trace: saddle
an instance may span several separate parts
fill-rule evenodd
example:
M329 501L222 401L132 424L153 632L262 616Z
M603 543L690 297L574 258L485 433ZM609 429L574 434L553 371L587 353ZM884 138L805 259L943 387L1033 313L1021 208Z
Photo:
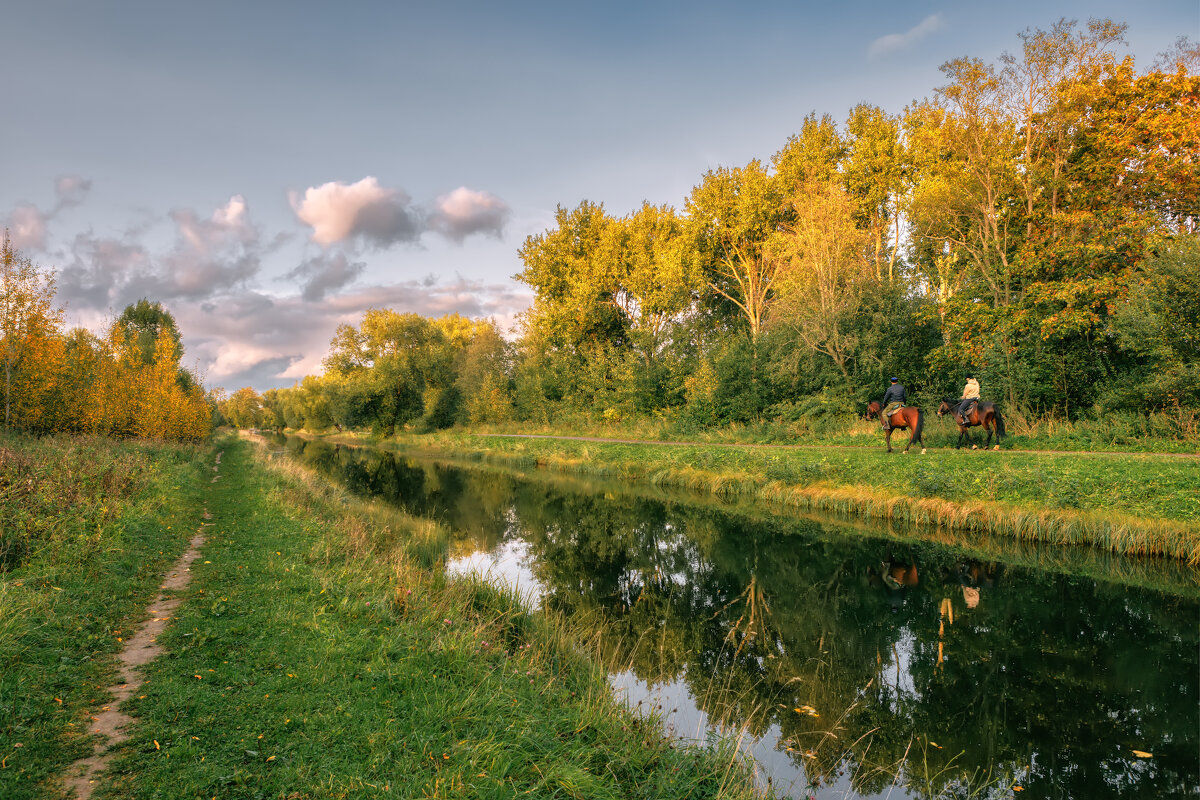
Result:
M963 423L967 423L972 412L975 410L979 403L979 399L970 399L963 408L960 415Z

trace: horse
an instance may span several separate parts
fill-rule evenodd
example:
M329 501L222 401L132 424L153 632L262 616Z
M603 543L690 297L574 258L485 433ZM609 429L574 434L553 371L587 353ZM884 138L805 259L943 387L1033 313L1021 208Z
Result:
M891 439L893 431L897 428L905 428L910 430L910 438L902 453L907 453L914 443L920 443L922 448L921 453L925 454L926 450L922 435L923 425L923 414L918 407L910 406L904 406L892 414L889 419L890 426L886 432L887 453L892 453ZM867 408L867 420L872 419L880 414L881 407L879 402L871 401Z
M965 419L960 420L956 414L955 421L960 431L956 449L960 448L965 437L967 442L972 444L972 449L976 449L977 445L971 443L969 428L982 425L988 434L985 449L990 447L994 427L996 438L996 443L993 449L999 450L1001 438L1006 434L1004 421L998 407L992 401L979 401ZM939 417L952 412L955 406L962 401L952 398L943 398L937 412Z

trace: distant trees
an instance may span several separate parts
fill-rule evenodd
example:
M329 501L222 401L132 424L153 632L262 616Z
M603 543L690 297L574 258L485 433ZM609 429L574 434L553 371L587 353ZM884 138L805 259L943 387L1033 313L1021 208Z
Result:
M334 335L322 377L309 376L292 388L269 390L260 398L250 387L241 388L218 406L227 420L240 427L305 428L310 430L368 428L388 436L407 424L426 430L445 428L458 423L500 422L512 416L511 359L510 347L490 320L470 320L454 313L434 320L384 309L367 310L359 327L341 325Z

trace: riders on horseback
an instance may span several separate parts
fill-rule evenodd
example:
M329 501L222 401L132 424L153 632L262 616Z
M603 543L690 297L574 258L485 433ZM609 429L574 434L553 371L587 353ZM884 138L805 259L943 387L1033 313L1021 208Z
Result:
M956 415L965 423L975 406L977 406L980 398L980 385L974 377L968 376L966 382L961 399L955 410Z
M898 381L898 377L891 377L890 384L884 395L882 402L883 407L880 415L882 427L886 432L891 427L889 419L891 414L903 406L906 401L906 390Z

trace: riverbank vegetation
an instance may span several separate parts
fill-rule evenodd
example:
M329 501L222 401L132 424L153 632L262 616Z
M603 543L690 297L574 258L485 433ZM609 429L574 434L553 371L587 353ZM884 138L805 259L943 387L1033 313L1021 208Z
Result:
M1016 52L993 65L968 56L944 64L945 85L896 114L860 104L842 122L814 112L770 159L716 168L702 175L679 209L649 204L618 214L589 201L558 209L552 226L523 243L519 279L534 295L512 342L493 323L450 316L434 320L377 308L336 332L323 374L260 396L246 388L224 405L225 417L240 427L395 431L507 425L563 431L652 429L671 439L731 429L822 441L863 438L855 420L895 375L908 387L910 400L931 414L942 397L958 397L967 374L977 377L1023 444L1044 448L1200 450L1200 192L1196 156L1200 149L1200 51L1185 39L1146 70L1119 56L1126 26L1102 19L1081 26L1067 20L1020 34Z

